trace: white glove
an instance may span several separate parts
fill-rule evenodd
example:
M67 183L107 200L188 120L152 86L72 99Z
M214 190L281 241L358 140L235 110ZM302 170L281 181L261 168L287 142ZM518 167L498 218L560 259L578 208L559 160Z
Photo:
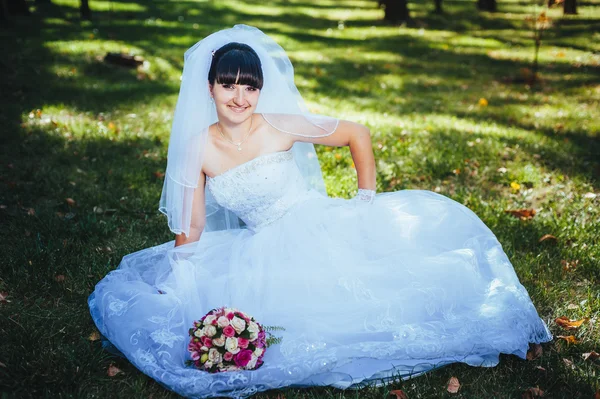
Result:
M373 202L375 198L376 192L375 190L363 189L358 189L358 191L355 197L353 198L359 203L364 203L369 204L373 203Z

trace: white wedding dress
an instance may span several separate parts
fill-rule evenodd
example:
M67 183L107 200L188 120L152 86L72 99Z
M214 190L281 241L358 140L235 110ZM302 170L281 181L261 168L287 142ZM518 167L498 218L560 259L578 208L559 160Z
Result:
M378 194L373 204L361 204L353 200L330 198L307 188L290 150L260 156L206 181L209 189L220 205L236 213L247 225L242 229L202 233L200 241L175 248L172 241L125 256L119 267L98 283L89 300L92 317L101 333L139 369L168 388L186 397L247 397L256 392L287 386L302 387L328 385L340 388L357 387L367 383L380 383L391 377L415 375L452 362L463 362L476 366L495 366L501 352L525 357L529 344L549 341L551 337L495 236L471 210L448 198L428 191L410 190ZM186 366L188 331L193 322L213 308L225 305L239 308L267 326L282 326L286 330L274 333L283 340L267 349L262 367L256 370L211 374Z

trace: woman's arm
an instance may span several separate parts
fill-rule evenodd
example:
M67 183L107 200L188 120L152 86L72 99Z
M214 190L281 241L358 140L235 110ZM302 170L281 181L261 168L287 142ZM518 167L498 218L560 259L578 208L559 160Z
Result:
M194 190L192 206L192 211L189 236L186 236L185 233L177 234L175 238L175 247L194 242L199 240L205 225L206 220L205 197L205 175L203 171L201 171L197 186L198 187Z
M375 162L370 135L370 130L364 125L344 120L340 120L337 129L331 135L323 137L304 137L294 135L290 137L295 141L311 142L315 144L321 144L329 146L349 146L352 157L357 173L359 189L376 190L376 169Z

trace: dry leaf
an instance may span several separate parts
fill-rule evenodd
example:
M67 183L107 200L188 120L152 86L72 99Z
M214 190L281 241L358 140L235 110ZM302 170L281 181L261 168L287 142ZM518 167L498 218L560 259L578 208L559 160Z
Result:
M579 264L579 260L570 261L562 260L561 259L561 264L563 268L563 271L567 272L570 271L574 270L578 265Z
M567 308L568 310L572 310L579 309L579 306L575 304L568 304Z
M573 370L576 368L573 362L569 359L563 358L563 363L569 368Z
M71 206L76 206L76 201L71 198L66 198L65 200L68 205Z
M564 316L554 319L557 324L565 329L570 330L574 330L578 328L584 323L585 323L590 319L586 318L578 320L571 320L568 318Z
M582 358L585 360L589 360L593 361L598 359L600 358L600 354L594 351L586 353L584 353L582 354Z
M156 171L155 173L154 171L154 176L157 178L161 179L164 178L165 174L165 173L160 171Z
M448 380L447 391L450 393L456 393L458 392L460 388L460 384L458 379L455 377L451 377L449 381Z
M99 340L100 340L100 335L98 331L94 331L88 336L88 340L93 342Z
M0 362L0 367L7 368L7 367L4 363Z
M408 399L408 397L404 391L400 390L391 390L389 394L390 396L395 395L395 399Z
M35 209L33 208L28 208L27 213L28 215L33 216L35 215Z
M8 292L0 292L0 303L7 302L12 302L6 298L8 297Z
M544 391L536 387L537 388L529 388L522 394L522 398L525 399L530 399L538 397L543 397L544 395Z
M556 337L559 339L562 339L566 341L569 344L576 344L580 342L581 341L578 341L574 335L564 336L560 335Z
M539 344L530 344L529 349L526 355L526 359L530 361L538 358L542 356L543 352L542 346Z
M537 368L538 370L546 372L546 369L544 367L540 366L536 366L536 370Z
M521 209L517 210L506 210L505 212L510 214L523 220L531 219L536 213L535 209Z
M55 279L55 281L59 282L63 282L65 280L65 276L63 275L56 275L54 279Z
M107 370L107 374L109 377L113 377L120 373L124 373L121 370L112 364L111 364Z
M558 239L554 236L550 234L546 234L540 238L539 241L540 243L548 240L551 242L556 242L557 240Z

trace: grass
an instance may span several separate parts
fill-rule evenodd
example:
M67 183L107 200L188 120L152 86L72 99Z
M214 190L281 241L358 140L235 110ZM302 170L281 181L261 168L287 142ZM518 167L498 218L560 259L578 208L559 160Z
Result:
M317 398L386 398L390 389L403 389L410 398L451 397L473 398L518 397L529 387L540 387L552 398L591 398L600 388L600 365L582 358L582 353L600 350L600 136L600 3L596 0L580 4L578 16L563 17L558 9L548 11L552 22L540 49L541 83L533 87L509 82L529 67L533 56L532 32L524 17L542 9L531 2L508 0L499 3L499 13L476 13L474 2L446 1L444 15L432 15L433 4L419 0L409 4L415 20L403 27L385 26L374 1L249 0L245 1L92 1L94 22L80 22L75 0L53 0L53 4L32 4L33 16L13 19L0 30L4 56L0 64L2 146L0 150L0 249L3 255L0 288L9 301L0 302L0 391L3 397L148 397L159 398L176 397L122 359L105 352L99 342L87 339L95 330L85 301L97 281L117 266L123 255L173 239L157 208L165 166L170 125L177 94L185 49L209 33L239 23L258 26L288 50L296 69L296 82L312 110L369 125L378 164L378 192L415 188L437 191L471 207L497 235L538 310L555 335L576 335L576 345L558 339L544 346L544 356L531 362L504 355L499 366L488 369L451 365L419 377L380 388L349 391L321 388L264 393L256 397ZM351 197L357 188L348 148L318 148L330 196ZM151 63L140 73L105 65L100 58L108 51L125 51L143 56ZM556 317L589 318L578 330L566 331L554 323ZM504 212L522 208L538 211L532 220L520 220ZM452 375L463 384L458 394L450 395L444 388ZM106 370L113 363L124 372L109 378ZM544 234L552 234L557 240L538 241Z

